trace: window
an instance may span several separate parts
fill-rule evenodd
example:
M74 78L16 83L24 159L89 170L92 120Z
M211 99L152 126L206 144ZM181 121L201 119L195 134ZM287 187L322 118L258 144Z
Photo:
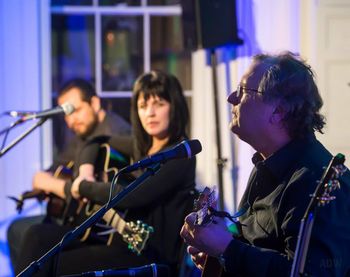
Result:
M137 76L151 69L159 69L177 75L185 91L191 91L191 51L183 49L183 43L181 15L181 8L178 0L51 0L51 20L52 34L51 38L53 105L56 105L56 92L62 83L72 78L77 77L88 79L95 85L98 95L102 98L104 107L108 110L113 110L128 120L129 116L130 99L133 82ZM55 143L59 148L64 144L67 131L53 127ZM58 119L53 123L64 127L63 119Z

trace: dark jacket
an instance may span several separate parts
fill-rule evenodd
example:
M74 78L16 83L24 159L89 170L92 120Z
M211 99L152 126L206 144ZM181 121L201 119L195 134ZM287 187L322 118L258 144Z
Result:
M289 276L297 241L300 222L310 201L310 196L315 190L318 181L321 177L325 166L327 166L332 156L318 140L312 134L303 139L293 141L275 153L264 161L257 159L258 155L254 157L256 163L249 180L247 188L240 205L248 207L247 212L241 218L244 240L234 239L224 253L226 270L242 276ZM305 272L313 276L349 276L350 271L350 175L348 171L340 178L341 184L341 189L334 192L336 199L324 207L317 208L306 264Z
M173 160L165 163L157 173L145 181L134 191L128 195L119 203L114 207L116 210L123 211L127 210L126 220L141 220L154 228L154 232L151 237L147 245L147 250L143 253L156 262L168 264L175 264L179 262L180 251L182 243L179 234L185 215L191 211L195 197L195 170L196 162L194 157L190 159ZM92 183L84 180L80 185L80 195L99 204L105 204L108 199L110 183ZM135 161L141 158L137 156L132 137L115 137L108 141L113 148L128 156L132 156ZM115 188L114 195L124 189L124 184L118 183ZM143 172L138 171L135 178Z

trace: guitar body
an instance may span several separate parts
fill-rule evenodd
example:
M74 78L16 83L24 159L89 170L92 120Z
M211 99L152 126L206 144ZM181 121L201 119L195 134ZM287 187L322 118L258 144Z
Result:
M79 202L72 198L63 199L54 194L50 193L48 196L49 200L47 206L47 215L57 223L61 225L65 225L73 221L77 211L79 204ZM73 170L74 162L70 161L66 166L58 166L53 175L55 177L67 181L72 181L73 177Z
M211 223L211 218L209 215L209 207L216 207L216 201L215 192L207 187L200 193L200 194L197 200L195 200L195 209L197 213L197 216L195 224L204 226ZM207 256L201 276L204 277L221 277L223 269L217 258L209 256Z
M19 199L12 197L11 198L17 202L17 209L20 213L25 200L35 198L40 202L46 199L48 200L46 213L49 218L55 222L60 225L64 225L72 221L76 213L77 207L78 209L79 202L73 199L64 199L52 193L48 194L41 190L36 189L24 192ZM55 177L67 181L72 180L72 168L74 163L71 160L67 165L63 166L63 165L58 166L53 175Z
M223 269L217 258L209 256L207 256L203 270L201 276L204 277L221 277L223 273Z
M102 219L94 225L86 230L80 240L83 241L90 240L97 241L111 245L115 233L120 234L130 250L139 255L145 247L150 235L153 231L153 227L147 225L140 221L132 222L127 222L123 219L124 215L111 208L106 213ZM51 217L55 222L61 225L70 225L74 227L79 225L83 222L101 207L91 201L86 202L78 201L73 198L67 199L63 199L53 194L48 195L44 192L39 190L35 190L23 193L20 199L10 197L17 202L17 211L22 210L23 200L31 198L36 198L40 201L49 198L47 209L47 215ZM111 181L115 174L122 168L129 164L129 160L120 153L113 149L107 144L101 144L97 160L95 164L95 179L98 181L107 182ZM54 177L66 180L72 180L72 173L73 161L66 166L59 166L55 172ZM134 179L129 175L123 175L123 181L129 183Z
M47 206L47 215L57 223L61 225L65 225L73 221L77 211L79 204L79 202L74 199L64 199L52 194L49 195L49 200Z
M124 217L127 211L123 214L113 209L109 209L101 220L86 230L80 240L83 241L97 241L109 245L112 243L115 232L121 235L123 240L127 243L129 249L139 255L146 246L149 237L153 231L152 227L140 221L132 222L125 222ZM107 144L101 144L98 157L95 163L95 179L102 182L110 182L117 173L121 169L128 165L130 161L120 153L112 148ZM67 204L65 211L66 224L68 223L74 226L78 226L98 210L102 207L92 201L85 202L72 199ZM125 174L118 178L126 183L130 183L135 178L128 174Z
M124 156L109 146L109 145L105 143L100 145L99 153L94 165L95 171L95 180L102 182L110 182L116 173L122 168L129 164L129 160ZM65 199L66 203L63 214L63 224L69 224L73 226L77 226L84 222L89 217L101 207L92 201L83 202L72 198L70 199ZM83 236L81 240L84 241L90 238L94 240L96 239L103 242L111 242L114 232L106 236L94 236L96 234L111 228L108 221L104 220L89 228ZM59 203L56 196L54 199ZM58 208L59 204L54 206ZM98 227L102 225L102 229Z
M237 218L245 212L243 210L236 213L235 215L231 216L227 213L223 211L214 211L216 204L216 199L214 190L206 187L200 194L197 200L195 200L195 210L197 214L195 225L199 225L204 226L216 223L212 223L214 215L221 217L229 217L235 226L236 231L232 232L233 235L238 237L242 236L241 227L238 221L233 219ZM224 272L223 268L219 261L216 257L207 256L201 276L204 277L215 277L232 276L232 274L228 274Z
M71 197L66 199L63 199L53 194L50 194L47 209L47 214L55 219L59 224L66 225L78 226L97 209L92 208L94 205L92 201L85 202L77 200ZM118 171L129 164L129 160L118 152L113 149L107 144L101 144L100 147L97 159L94 165L95 171L95 179L98 181L109 182ZM54 177L66 180L73 180L73 162L71 162L66 166L59 166L54 174Z

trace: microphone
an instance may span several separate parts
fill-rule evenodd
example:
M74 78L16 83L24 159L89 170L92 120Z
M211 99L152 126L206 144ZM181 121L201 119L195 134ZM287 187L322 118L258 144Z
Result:
M31 115L35 112L23 111L16 111L12 110L14 111L7 111L3 113L3 114L13 117L22 117Z
M65 275L62 277L78 277L82 276L86 277L101 276L121 276L128 277L126 276L159 277L166 277L170 276L170 271L168 266L160 264L156 264L152 263L153 264L138 267L123 269L114 269L116 270L111 269L98 271L93 271L81 273L82 274Z
M172 149L162 151L156 154L150 156L122 169L119 173L126 173L131 172L140 168L144 168L153 164L158 163L164 163L170 160L175 159L190 158L199 153L202 149L201 143L196 139L194 140L185 140L171 148Z
M75 109L73 105L68 102L64 102L61 106L54 107L56 108L49 109L39 112L29 114L22 117L21 120L22 122L25 121L40 118L46 118L54 116L54 115L63 113L66 115L68 115L74 112Z

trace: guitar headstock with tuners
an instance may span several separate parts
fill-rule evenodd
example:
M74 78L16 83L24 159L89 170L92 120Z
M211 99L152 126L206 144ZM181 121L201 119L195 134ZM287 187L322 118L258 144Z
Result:
M208 225L213 222L213 216L229 219L233 223L227 229L236 237L241 236L241 226L238 220L238 218L246 212L247 208L248 207L244 206L237 212L233 215L231 215L227 212L214 210L217 204L217 197L214 189L211 189L207 187L200 193L199 198L195 200L194 207L196 212L196 216L195 225L199 225L204 226Z
M321 178L315 191L311 196L312 198L306 211L305 216L312 211L318 206L323 206L336 199L336 197L330 194L335 190L340 189L339 177L345 173L347 169L344 165L345 160L345 156L342 154L338 154L334 156L325 170Z
M215 205L216 207L216 197L214 189L211 189L207 187L205 187L205 188L199 195L198 199L196 199L194 204L194 208L197 214L195 224L204 226L209 224L212 220L212 217L209 212L210 208L214 208Z
M233 215L231 215L227 212L223 211L216 211L215 209L217 202L217 197L214 189L206 187L199 195L196 201L195 199L194 207L196 212L196 216L195 225L203 226L207 226L212 223L216 224L213 218L215 216L228 219L233 223L228 227L228 231L232 233L233 236L238 237L242 236L241 223L236 219L246 212L246 208L244 207ZM201 277L221 277L223 270L222 266L219 261L216 257L207 256L202 273Z
M142 251L145 247L148 239L149 239L151 233L155 232L154 231L153 227L146 224L139 220L137 220L136 223L132 221L131 222L127 222L125 227L122 233L122 237L124 241L128 244L128 247L130 250L138 255L140 255Z
M205 187L203 191L199 195L199 197L195 200L194 205L194 209L196 212L196 216L195 225L203 226L207 226L213 222L213 216L209 211L216 206L216 197L214 189L209 188ZM201 277L220 277L222 272L222 268L219 262L215 257L207 256L202 273Z

